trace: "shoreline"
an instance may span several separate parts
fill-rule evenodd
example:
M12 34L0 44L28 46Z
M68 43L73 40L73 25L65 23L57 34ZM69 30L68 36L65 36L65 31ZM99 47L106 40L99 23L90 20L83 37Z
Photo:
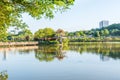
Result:
M0 42L0 46L29 46L38 45L40 43L36 42Z
M30 41L32 42L0 42L0 47L9 46L7 47L16 46L33 46L40 45L39 42L35 41L37 42ZM68 45L75 44L73 45L78 44L78 45L81 44L108 44L106 43L115 44L120 44L120 42L68 42ZM43 43L42 45L44 45Z
M120 42L70 42L68 43L69 45L74 44L79 44L77 45L82 44L108 44L106 43L113 44L120 44Z

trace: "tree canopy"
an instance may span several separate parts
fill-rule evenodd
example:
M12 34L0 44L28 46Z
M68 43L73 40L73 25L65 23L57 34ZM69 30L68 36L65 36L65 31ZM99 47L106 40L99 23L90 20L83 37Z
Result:
M120 24L119 23L117 24L113 24L106 27L94 29L88 30L79 31L71 32L68 33L68 37L72 40L70 41L75 41L73 42L77 41L75 42L79 41L77 42L81 41L87 41L85 42L90 41L120 41ZM85 39L86 37L86 40Z
M64 12L63 11L67 9L68 9L70 5L73 5L74 1L75 0L0 0L0 32L4 32L6 35L6 32L9 26L16 26L20 28L23 28L27 26L22 20L21 18L23 13L26 13L30 15L34 18L37 19L39 19L43 17L49 18L53 18L54 17L54 13L58 11ZM5 36L0 36L0 38L2 38Z
M46 28L42 29L39 29L39 30L35 32L34 37L38 39L40 38L44 38L53 37L55 35L55 31L51 28Z
M18 26L25 25L20 18L21 18L22 14L23 13L27 13L33 17L37 19L40 19L42 17L52 18L54 17L54 13L58 11L64 11L64 10L69 8L69 6L73 4L74 0L1 0L0 3L0 26L2 26L6 27L7 25Z

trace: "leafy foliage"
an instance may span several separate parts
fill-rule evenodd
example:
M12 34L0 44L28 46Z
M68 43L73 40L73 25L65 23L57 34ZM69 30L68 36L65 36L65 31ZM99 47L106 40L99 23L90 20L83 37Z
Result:
M19 32L17 36L20 38L18 39L23 39L28 41L33 39L33 35L31 31L27 29L24 30Z
M39 29L39 30L35 32L34 37L38 39L42 38L46 38L51 37L55 35L55 31L51 28L46 28L42 29Z
M8 80L8 76L7 72L3 71L5 72L0 72L0 80Z
M8 38L8 40L17 41L26 41L33 40L33 36L32 32L28 29L24 29L24 30L18 32L17 34L9 33Z
M52 18L54 17L54 13L58 11L64 12L63 11L67 9L68 9L70 5L73 5L74 1L75 0L0 0L0 28L4 28L5 30L0 29L2 32L6 33L6 29L7 30L9 26L15 26L21 28L27 27L27 25L23 22L21 18L23 13L26 13L32 16L33 18L38 19L43 18L41 17ZM3 38L3 36L0 36L0 38ZM4 33L4 37L6 37L5 35Z
M68 36L71 40L72 41L76 42L75 41L77 42L82 41L120 41L120 24L113 24L111 25L110 25L106 27L104 27L100 29L93 29L86 31L88 30L84 31L77 31L68 33Z

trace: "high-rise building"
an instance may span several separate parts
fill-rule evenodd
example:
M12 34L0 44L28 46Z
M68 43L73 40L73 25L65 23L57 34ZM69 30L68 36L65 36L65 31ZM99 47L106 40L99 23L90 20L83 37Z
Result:
M109 21L105 20L104 20L100 22L99 23L99 27L101 28L105 27L109 25Z

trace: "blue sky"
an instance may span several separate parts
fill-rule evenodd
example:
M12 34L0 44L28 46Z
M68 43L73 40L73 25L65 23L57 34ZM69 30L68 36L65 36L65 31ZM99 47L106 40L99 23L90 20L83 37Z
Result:
M43 19L37 20L33 19L33 18L26 14L23 15L23 20L28 24L31 31L34 32L41 28L50 27L56 30L59 28L61 28L67 31L72 31L85 30L89 30L93 28L98 28L99 26L99 22L102 20L109 20L110 24L117 23L119 23L120 21L120 0L75 0L75 3L72 7L71 5L71 9L66 11L67 12L62 13L62 14L58 12L57 15L56 13L54 19L51 20L42 18Z

